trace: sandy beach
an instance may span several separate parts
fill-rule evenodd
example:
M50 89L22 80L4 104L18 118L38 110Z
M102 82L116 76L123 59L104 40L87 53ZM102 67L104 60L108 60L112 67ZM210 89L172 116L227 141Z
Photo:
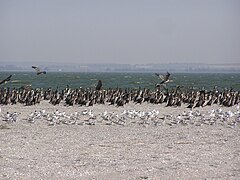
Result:
M96 105L92 107L76 106L67 107L62 104L54 106L43 100L39 105L25 106L20 104L14 105L1 106L0 123L0 179L240 179L240 124L238 120L239 116L237 106L229 107L210 106L192 109L193 117L188 113L192 110L185 107L167 107L163 104L159 105L144 103L140 105L131 103L121 107L106 105ZM228 119L212 118L214 112L220 109L224 116L232 112ZM12 113L16 112L16 119L7 122L6 117L7 112ZM142 112L150 114L143 118L139 116L133 117L131 113ZM54 121L48 118L55 116L56 112L60 114L64 112L64 116ZM35 111L41 114L33 118ZM105 119L111 115L111 119ZM68 116L71 120L65 120Z

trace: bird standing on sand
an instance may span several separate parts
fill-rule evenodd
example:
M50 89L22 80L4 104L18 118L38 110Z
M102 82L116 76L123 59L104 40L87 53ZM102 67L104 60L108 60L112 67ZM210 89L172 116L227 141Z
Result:
M0 80L0 84L6 83L7 82L11 80L12 75L9 76L1 81Z
M96 90L101 90L102 85L102 81L100 80L99 79L97 86L96 85Z
M32 68L36 70L37 75L44 74L46 74L46 71L42 71L39 67L35 66L32 66Z
M163 81L159 83L161 84L157 84L156 87L161 87L159 86L164 85L170 82L171 82L173 81L169 79L170 75L170 74L168 71L166 75L161 75L157 73L154 74L159 77L159 78Z

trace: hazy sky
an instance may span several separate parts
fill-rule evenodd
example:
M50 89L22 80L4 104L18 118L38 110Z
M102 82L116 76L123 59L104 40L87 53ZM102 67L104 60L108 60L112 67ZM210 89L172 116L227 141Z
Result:
M0 61L5 62L18 62L25 61L36 62L40 61L49 62L105 63L127 63L131 64L144 63L175 63L188 62L197 63L201 62L210 63L235 63L240 62L240 0L0 0Z

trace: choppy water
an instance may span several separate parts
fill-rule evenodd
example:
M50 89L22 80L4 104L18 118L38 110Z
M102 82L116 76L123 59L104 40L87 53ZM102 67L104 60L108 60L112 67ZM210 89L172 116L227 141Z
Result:
M88 88L86 87L94 88L97 83L99 79L103 81L103 88L107 89L108 88L145 88L154 89L156 83L162 82L154 73L77 73L55 72L49 72L45 75L41 75L37 76L34 72L0 72L0 80L5 79L9 74L14 74L10 82L0 85L0 87L20 87L24 85L32 85L33 88L49 88L47 87L63 89L68 85L72 88L80 88L78 87ZM188 87L192 87L202 89L211 89L216 85L219 89L226 88L234 88L234 90L240 90L240 74L190 74L178 73L180 74L171 74L170 78L174 81L167 86L172 87L178 85Z

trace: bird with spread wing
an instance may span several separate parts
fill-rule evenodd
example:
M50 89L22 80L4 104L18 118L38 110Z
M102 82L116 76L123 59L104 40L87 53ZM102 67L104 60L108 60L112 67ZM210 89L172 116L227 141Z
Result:
M168 71L166 75L162 75L157 73L154 74L157 76L162 80L159 85L158 83L156 86L157 87L158 87L162 85L166 85L168 83L173 81L169 79L169 78L171 74L170 74Z
M37 75L44 74L46 74L46 71L42 71L39 67L35 66L32 66L33 69L35 69Z
M0 84L6 83L7 82L11 80L12 75L9 76L1 81L0 80Z

